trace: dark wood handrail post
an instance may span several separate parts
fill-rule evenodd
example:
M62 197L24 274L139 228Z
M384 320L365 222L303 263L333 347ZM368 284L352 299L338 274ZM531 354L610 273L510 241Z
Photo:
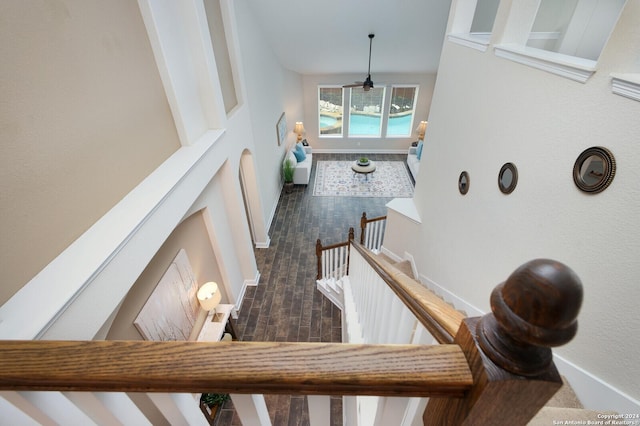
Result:
M582 301L582 286L580 280L570 268L554 260L538 259L524 264L510 275L506 281L495 288L491 295L491 306L492 312L480 318L468 318L464 320L454 340L465 354L474 378L474 386L463 399L431 398L425 411L423 419L425 425L491 425L496 424L525 425L562 385L562 380L552 360L551 347L563 345L573 338L577 330L577 317Z
M351 242L353 241L355 236L354 229L353 227L350 227L349 230L348 238L347 251L346 275L349 275L350 255Z
M321 240L317 238L316 246L317 266L317 278L315 279L320 280L322 277L322 258L321 260L322 254L322 247Z
M365 234L365 230L367 223L367 219L366 212L363 212L362 215L360 222L361 233L360 236L360 244L364 244Z

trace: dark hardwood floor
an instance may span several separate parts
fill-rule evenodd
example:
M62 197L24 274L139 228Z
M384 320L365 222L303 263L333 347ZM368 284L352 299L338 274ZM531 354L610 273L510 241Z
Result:
M336 197L323 197L313 196L316 162L323 160L354 160L358 154L314 154L312 174L309 186L296 186L291 194L281 194L269 234L271 238L270 248L254 250L261 276L258 287L251 287L247 290L236 324L239 339L245 341L334 342L341 342L341 312L315 288L316 268L315 243L319 237L324 244L331 244L347 240L349 226L356 230L356 239L360 236L359 226L361 214L366 211L368 217L386 215L386 205L392 198ZM307 401L304 396L264 395L273 426L309 425ZM216 426L241 425L232 403L227 401L216 422ZM342 397L331 397L331 425L342 425ZM375 161L406 161L406 155L370 154L369 158Z

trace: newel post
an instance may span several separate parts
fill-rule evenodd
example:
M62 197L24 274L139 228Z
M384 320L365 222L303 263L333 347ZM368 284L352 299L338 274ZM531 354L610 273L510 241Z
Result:
M317 278L315 279L319 280L322 279L322 247L321 240L317 238L316 246L317 266Z
M367 219L366 212L363 212L360 222L361 233L360 236L360 244L364 244L365 236L365 231L367 224Z
M468 318L463 321L453 343L461 347L468 361L474 380L474 386L463 399L431 398L423 417L424 425L491 425L495 424L526 425L562 385L562 380L552 360L551 347L559 346L568 342L575 336L577 329L577 316L582 302L583 292L581 282L575 273L562 263L546 259L537 259L524 264L511 274L506 281L494 288L490 299L492 312L480 318Z

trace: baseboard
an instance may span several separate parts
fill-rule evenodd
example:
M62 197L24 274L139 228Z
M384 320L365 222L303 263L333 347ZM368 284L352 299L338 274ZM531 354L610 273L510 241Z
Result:
M244 280L242 287L234 308L232 311L232 315L234 319L237 319L238 313L241 309L245 294L248 286L257 286L259 282L260 276L260 272L257 270L256 275L253 279L248 280Z
M349 149L321 148L317 148L313 147L313 153L326 154L334 153L347 154L404 154L406 155L408 151L408 147L405 149Z
M267 241L265 242L255 242L255 248L263 249L265 248L269 248L270 244L270 238L267 234Z

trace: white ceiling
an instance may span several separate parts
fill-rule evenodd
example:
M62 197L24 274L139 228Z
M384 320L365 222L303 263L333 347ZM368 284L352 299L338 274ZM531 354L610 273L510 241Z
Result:
M369 51L369 33L374 33L371 66L371 74L380 73L433 73L437 71L451 0L250 0L246 0L256 20L261 26L268 41L284 67L302 74L330 74L359 73L366 77Z

